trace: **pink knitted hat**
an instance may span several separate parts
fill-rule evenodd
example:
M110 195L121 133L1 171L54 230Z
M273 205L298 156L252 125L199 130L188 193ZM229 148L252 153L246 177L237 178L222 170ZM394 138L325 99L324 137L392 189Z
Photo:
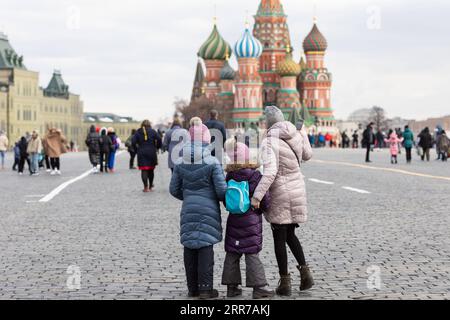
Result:
M236 143L233 138L233 141L230 141L226 143L226 152L228 156L231 160L232 162L243 163L247 163L249 162L250 154L249 148L244 144L239 142Z
M193 125L189 130L190 135L191 137L191 141L196 142L200 142L209 144L211 141L211 135L209 129L203 124L199 125Z

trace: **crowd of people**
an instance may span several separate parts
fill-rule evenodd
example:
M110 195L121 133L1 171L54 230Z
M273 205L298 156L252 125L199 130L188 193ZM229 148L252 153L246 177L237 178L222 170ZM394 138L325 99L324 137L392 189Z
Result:
M68 148L67 141L60 129L52 128L47 131L47 132L42 138L37 130L36 130L31 133L27 133L18 140L13 146L14 156L14 163L12 169L20 175L24 175L25 165L27 163L29 174L32 176L38 176L41 169L45 169L51 175L61 175L61 164L60 159L61 155L68 152ZM9 146L9 142L4 132L0 132L0 153L2 161L2 169L4 169L6 151L8 151Z
M409 126L405 126L404 131L400 129L390 130L386 136L379 130L376 135L373 128L374 123L370 123L364 131L363 134L362 146L366 149L366 162L371 163L370 154L374 149L376 147L380 148L387 147L390 149L391 161L392 164L398 164L398 156L403 148L405 149L406 157L406 163L409 164L412 162L412 151L415 147L422 161L430 161L431 157L431 150L435 147L437 156L437 160L441 160L446 162L450 154L450 140L445 131L441 127L437 127L434 136L428 127L425 128L415 137Z

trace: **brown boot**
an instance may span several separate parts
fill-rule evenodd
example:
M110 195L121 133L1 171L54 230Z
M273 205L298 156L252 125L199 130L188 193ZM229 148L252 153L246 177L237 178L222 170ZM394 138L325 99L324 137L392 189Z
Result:
M312 288L314 284L314 281L310 270L308 266L306 265L304 266L297 266L297 267L300 272L301 280L300 291L304 291Z
M276 290L276 294L280 296L291 296L291 278L290 274L288 275L281 275L278 288Z

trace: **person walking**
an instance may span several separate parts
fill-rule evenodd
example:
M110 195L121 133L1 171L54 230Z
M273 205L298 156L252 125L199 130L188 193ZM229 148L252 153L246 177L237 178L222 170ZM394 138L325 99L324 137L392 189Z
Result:
M213 299L218 297L218 291L214 289L213 282L214 272L214 245L222 241L222 230L220 202L224 200L227 187L221 163L211 155L209 146L211 139L210 131L198 117L191 120L190 141L183 148L183 157L177 160L170 184L170 192L172 196L183 202L180 219L180 241L184 248L184 259L189 297L198 297L202 299Z
M433 138L428 127L426 127L419 135L420 140L419 145L421 147L423 152L421 157L422 161L425 161L425 157L428 162L430 161L430 150L433 146Z
M28 144L27 140L25 136L22 136L18 144L18 145L20 152L20 158L18 168L18 173L19 175L23 175L24 167L26 160L27 162L28 156L27 150L28 148ZM31 169L30 167L30 171L31 173Z
M301 244L295 233L295 229L299 227L299 224L307 222L307 202L305 181L300 168L300 162L312 159L312 149L305 130L298 131L294 125L284 120L283 113L277 107L269 106L265 110L266 123L268 130L262 144L263 166L264 175L255 191L251 201L254 208L259 209L265 194L270 190L271 202L270 208L264 213L266 219L271 225L274 239L275 253L279 269L280 281L276 293L281 296L291 296L291 278L288 268L288 262L286 244L288 245L297 261L300 274L300 290L309 290L314 284L313 277L307 264Z
M17 172L20 159L20 153L19 142L16 142L14 148L13 147L14 155L14 163L12 169L12 170Z
M370 153L372 149L372 145L374 144L375 140L375 136L373 132L373 127L374 123L372 121L367 127L363 133L363 142L362 140L363 145L366 149L366 163L371 163L370 157Z
M438 140L437 142L437 146L439 149L440 155L440 159L444 162L446 162L448 159L450 145L450 141L447 135L446 134L445 130L442 130Z
M174 167L175 167L174 160L180 158L182 154L181 155L182 148L178 148L179 153L174 155L174 150L176 146L183 142L189 134L186 130L182 128L182 123L180 117L175 117L172 124L171 128L167 131L164 137L163 146L163 150L168 152L168 166L173 175Z
M67 141L60 129L51 128L45 138L45 143L47 150L47 154L50 159L50 164L52 170L50 174L53 175L61 175L61 162L60 158L63 154L67 153L67 149L66 145Z
M404 146L406 151L406 156L407 164L410 164L412 160L412 147L413 149L415 143L414 140L414 135L412 131L410 129L408 125L404 127L406 128L405 129L403 135Z
M1 166L1 170L4 170L5 168L5 163L6 153L8 150L9 146L9 142L8 138L4 132L2 131L0 131L0 154Z
M354 149L358 149L359 147L359 135L357 130L355 130L352 135L352 148Z
M27 154L29 155L31 164L31 170L30 175L35 176L39 175L39 157L42 151L42 142L37 131L33 131L32 134L31 139L27 146Z
M97 131L95 125L92 125L85 141L86 145L88 148L89 158L90 162L93 167L92 171L95 175L96 174L100 171L98 171L98 166L100 159L100 136Z
M217 157L221 163L223 148L225 143L227 139L227 135L226 130L224 123L219 120L218 121L219 116L219 112L216 110L211 110L210 115L210 119L205 123L206 127L210 130L215 130L211 133L213 134L211 141L211 143L215 143L215 138L214 134L218 134L220 131L221 138L222 138L220 142L212 152L212 155ZM216 154L216 150L220 150L220 154Z
M143 193L147 193L152 191L154 187L154 171L158 163L157 151L160 147L162 143L160 137L155 130L152 129L151 124L149 120L144 120L140 129L136 133L132 140L133 149L134 147L137 152L138 162L138 167L141 172L141 176L144 187Z
M110 137L107 133L107 129L103 127L100 131L100 137L99 141L100 147L100 172L103 173L103 172L108 173L108 163L109 155L113 148L113 145Z
M274 297L274 292L266 289L268 285L265 274L264 266L259 257L263 244L263 225L262 216L263 212L268 210L270 203L270 196L268 192L261 201L260 209L254 209L250 207L245 213L238 214L230 212L227 222L225 242L225 248L226 254L223 271L222 280L222 284L227 286L227 297L232 298L242 295L242 291L239 287L242 283L240 267L240 261L243 255L245 255L246 267L246 286L253 289L253 299L260 299ZM226 153L231 160L226 169L227 174L226 179L227 183L243 183L248 184L248 195L250 199L253 194L263 175L258 171L259 163L251 163L249 148L244 144L232 139L226 142L225 147ZM227 194L233 190L228 187ZM227 203L224 204L228 207Z
M132 129L131 134L128 138L125 143L125 147L126 147L128 152L130 156L129 167L130 170L135 170L136 168L134 164L135 164L136 152L135 147L134 149L132 141L137 131L136 129Z
M120 143L118 137L115 132L114 128L110 127L109 129L108 127L108 135L110 138L112 143L112 147L109 153L108 158L108 168L110 173L114 173L115 171L115 165L116 153L120 146Z
M390 149L391 159L391 164L398 164L399 145L403 140L404 139L399 139L396 132L392 130L389 133L389 139L385 139L385 141L384 142L388 144Z
M435 138L434 138L436 142L437 142L439 141L442 134L444 130L443 129L441 125L437 125L435 131ZM440 149L440 145L437 143L436 143L436 147L437 159L435 160L441 160L442 158L442 153Z

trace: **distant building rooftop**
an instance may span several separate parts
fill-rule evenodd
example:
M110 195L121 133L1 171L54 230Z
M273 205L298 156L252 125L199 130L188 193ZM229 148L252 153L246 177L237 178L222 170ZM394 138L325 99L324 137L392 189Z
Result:
M106 123L125 123L138 122L131 117L125 117L110 113L84 113L83 117L84 121L84 122L99 123L97 122Z

